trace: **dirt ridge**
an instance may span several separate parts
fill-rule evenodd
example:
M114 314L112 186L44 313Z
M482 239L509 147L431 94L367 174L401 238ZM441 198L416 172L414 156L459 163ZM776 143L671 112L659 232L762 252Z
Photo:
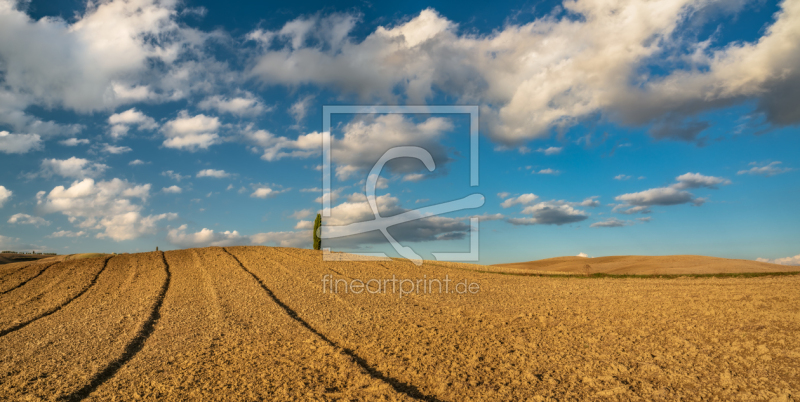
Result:
M92 377L87 385L71 394L60 398L59 401L66 401L71 402L80 401L86 398L96 389L115 375L117 371L138 353L143 347L147 339L155 331L155 324L160 317L160 310L170 283L171 275L168 264L163 252L161 252L162 263L166 272L166 276L149 316L137 331L135 335L126 347L124 351L118 358L111 362L102 370Z
M84 294L96 283L98 278L102 272L106 269L108 262L112 257L107 257L104 262L102 267L92 279L88 285L74 296L64 301L58 305L26 321L19 323L7 328L0 330L0 337L19 330L34 322L57 312Z
M298 313L280 300L265 283L252 272L246 268L238 258L227 250L227 248L222 248L226 253L235 259L242 269L252 276L253 278L276 304L284 310L287 315L320 338L329 345L347 355L357 364L373 378L384 382L389 385L396 391L418 400L436 402L441 402L439 399L431 395L424 394L415 386L387 376L374 367L370 366L368 362L359 356L353 351L339 345L317 330L297 314Z
M57 264L59 262L54 262L49 264L44 264L43 263L44 267L40 269L37 273L27 279L12 287L6 290L0 291L0 295L3 295L23 286L32 280L38 277L43 274L46 270L52 266Z

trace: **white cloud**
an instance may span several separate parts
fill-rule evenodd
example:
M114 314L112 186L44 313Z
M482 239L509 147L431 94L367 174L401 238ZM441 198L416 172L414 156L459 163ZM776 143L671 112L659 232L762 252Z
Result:
M139 185L115 178L109 181L96 182L90 178L80 181L76 181L68 188L57 186L48 193L41 191L37 194L37 204L43 213L61 213L69 218L70 222L82 229L99 230L98 238L110 238L116 241L134 239L146 234L154 234L157 228L156 224L161 220L178 218L176 213L142 216L143 204L149 196L150 184Z
M557 175L561 173L559 170L555 170L550 168L545 168L547 169L542 169L537 172L538 171L536 171L531 172L535 174L552 175Z
M12 191L8 189L1 185L0 186L0 208L2 208L5 203L6 202L12 197L13 193Z
M508 208L515 205L529 205L536 201L539 197L531 193L523 194L519 196L507 199L500 204L504 208ZM508 195L508 193L500 193L503 194Z
M149 162L145 162L139 159L136 159L131 161L127 164L130 166L137 166L147 164L149 164Z
M224 171L224 170L209 169L206 169L199 171L196 176L197 178L203 177L222 178L226 178L231 176L231 174Z
M507 192L499 192L501 193L497 193L497 196L502 199L504 199L511 195Z
M697 173L686 173L675 178L679 182L671 186L677 189L685 189L705 187L709 188L716 189L718 185L726 185L731 184L730 180L724 178L711 176L707 176Z
M599 201L596 199L600 197L598 196L591 196L578 203L570 203L570 205L578 206L591 207L596 207L600 205Z
M184 110L179 113L178 117L165 123L162 128L162 131L166 137L162 145L169 148L184 149L192 152L201 149L206 149L212 145L219 143L221 139L217 132L221 126L218 118L199 114L195 116L189 116L188 112Z
M302 209L304 210L300 210L296 211L292 214L290 216L295 218L298 219L303 219L313 214L313 211L310 209Z
M736 173L739 175L747 174L752 175L762 175L768 177L788 172L795 169L781 167L782 162L778 161L775 161L768 164L759 166L755 161L751 163L752 168L745 170L741 170Z
M131 126L136 126L140 130L153 130L158 128L158 125L153 118L147 116L134 108L128 110L121 113L112 114L108 119L108 122L110 126L109 132L112 138L119 139L127 134Z
M299 220L293 229L298 230L313 230L314 225L314 221L306 220Z
M563 147L549 147L547 148L540 148L536 151L542 153L546 155L556 155L560 153L563 149Z
M160 175L168 177L179 182L184 179L190 178L189 174L185 176L175 172L171 170L163 171Z
M687 191L679 190L672 187L665 187L661 188L655 188L635 193L631 193L625 194L615 197L616 201L621 201L633 206L642 206L647 207L657 205L666 206L682 204L691 202L695 199L693 195Z
M231 97L226 97L219 95L214 95L206 98L202 101L198 103L198 107L204 110L215 110L219 112L232 114L240 116L248 116L253 117L272 110L267 107L251 93L245 92L243 96Z
M622 174L621 174L614 177L615 180L619 180L622 181L631 179L631 176Z
M706 200L705 198L697 198L685 189L699 188L703 187L715 189L720 185L729 185L731 181L722 177L707 176L697 173L687 173L676 177L677 183L671 185L667 187L654 188L639 192L625 194L615 197L615 200L623 202L614 207L613 211L624 214L647 213L651 212L650 207L655 206L669 206L690 203L696 206L702 205Z
M521 218L510 218L506 220L513 225L534 225L538 224L551 225L561 225L580 222L588 218L588 214L581 210L574 208L575 204L569 202L552 200L554 201L547 201L528 206L523 209L521 213L531 215L531 217Z
M52 233L53 234L46 236L49 238L58 238L69 237L67 238L76 237L81 237L86 235L88 234L84 231L80 231L76 232L66 230L63 230Z
M41 138L38 134L12 134L7 131L0 131L0 152L8 154L23 154L33 150L38 150L42 148L43 144Z
M183 247L197 247L220 246L228 246L240 244L250 244L249 238L241 235L236 231L215 232L214 230L204 228L200 231L195 233L186 233L187 226L185 224L177 228L173 228L168 231L167 239L171 244Z
M402 181L415 182L417 182L422 180L426 177L425 174L419 173L410 173L412 174L407 174L403 176ZM380 188L382 187L378 187L376 184L376 188Z
M66 146L88 145L91 142L87 139L70 138L65 140L59 141L60 144Z
M343 188L338 188L334 190L333 190L328 193L325 193L320 196L316 198L314 202L320 204L326 199L329 199L331 204L337 201L340 196L340 195L343 190ZM321 189L320 192L322 191Z
M588 258L588 255L585 253L582 252L578 254L577 257Z
M758 258L757 257L756 261L770 263L774 264L789 265L796 266L800 265L800 255L795 255L797 256L774 259Z
M11 224L25 224L37 226L48 225L50 224L50 222L41 217L33 216L26 214L22 213L18 213L11 216L7 222Z
M375 116L367 116L355 119L344 126L344 138L332 138L331 157L336 166L336 175L341 181L358 172L366 173L387 150L399 146L415 145L425 149L432 155L438 173L452 160L448 156L447 149L439 142L444 134L453 128L453 124L447 119L436 116L416 124L399 113ZM264 130L243 132L246 141L264 149L263 160L274 161L289 157L303 158L320 155L322 148L322 134L317 132L298 136L296 140L276 136ZM411 174L427 171L421 162L407 158L400 158L387 163L386 168L391 172L401 174Z
M65 160L51 159L44 159L41 163L41 169L39 174L44 177L49 177L56 175L67 178L79 179L88 178L96 178L100 176L109 168L107 165L99 163L93 163L85 159L75 157L71 157Z
M171 186L162 188L162 192L170 194L178 194L182 193L182 189L178 186L174 185Z
M165 1L136 0L92 3L83 14L71 15L68 20L57 17L45 17L34 21L25 13L25 7L16 7L15 2L7 1L0 2L0 57L4 62L0 70L5 86L15 95L12 110L4 120L20 125L40 126L58 132L52 123L37 121L22 113L28 105L35 104L47 107L61 107L81 112L109 110L119 105L135 102L179 99L191 93L195 86L206 85L197 75L212 66L204 66L195 60L203 60L202 45L208 35L178 23L177 2Z
M298 125L306 117L309 108L314 97L310 95L301 99L296 102L290 107L289 111L294 118Z
M253 198L258 198L265 199L270 196L274 195L274 191L270 188L266 187L262 187L257 189L249 196Z
M109 144L103 144L101 151L106 153L113 154L119 154L126 153L131 151L133 150L129 147L125 146L116 146Z
M469 217L459 218L450 218L438 216L427 217L396 225L388 229L389 233L398 241L417 242L439 240L450 240L464 237L469 228L469 224L464 222ZM339 226L357 222L362 222L375 219L365 194L355 193L344 202L331 208L331 216L323 219L323 225L330 226ZM328 242L335 245L358 245L380 243L387 243L386 238L379 231L374 231L338 239L332 239ZM390 194L375 197L379 212L383 216L390 216L410 211L400 206L398 199ZM331 233L336 233L336 228L330 228ZM306 227L307 224L303 223L298 227Z
M281 31L251 33L251 38L263 41L262 51L251 71L265 83L296 87L307 84L357 94L363 99L380 99L390 103L402 98L409 104L423 104L439 91L458 100L482 102L481 120L488 122L489 134L497 141L511 143L548 136L552 129L566 127L601 113L625 124L637 125L655 121L677 129L653 130L652 135L693 140L705 125L684 123L682 117L754 98L770 120L780 125L800 122L792 89L800 82L797 55L800 8L792 1L783 1L775 21L756 42L735 42L710 51L709 42L699 42L681 29L698 23L714 7L694 0L651 1L606 1L576 0L562 3L565 13L547 15L523 25L511 23L489 34L459 33L458 26L430 9L394 26L381 26L359 42L349 35L354 19L303 17L287 23ZM643 74L656 58L667 59L665 74ZM736 2L723 12L736 13L746 2ZM292 46L280 46L290 35Z
M271 232L255 234L250 236L250 241L254 244L265 244L276 245L282 247L291 247L306 248L311 245L311 234L307 231L296 231L294 232L288 231L282 232Z
M484 213L485 214L477 215L472 215L468 217L471 218L477 218L481 221L493 221L505 219L505 217L503 214L499 213L494 214Z
M628 221L623 221L616 218L608 218L607 220L601 221L596 222L590 225L590 227L622 227L627 226L632 223Z

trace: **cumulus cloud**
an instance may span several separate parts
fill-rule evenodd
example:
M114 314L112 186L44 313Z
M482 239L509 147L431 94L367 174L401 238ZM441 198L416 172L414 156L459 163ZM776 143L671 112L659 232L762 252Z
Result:
M146 234L152 234L156 232L158 222L165 219L171 220L177 218L177 213L169 213L142 216L143 204L148 199L151 186L150 184L139 185L116 178L108 181L95 182L91 177L83 180L73 182L70 187L58 186L49 192L41 191L37 194L37 205L44 214L61 213L80 229L95 230L102 231L95 235L99 238L110 238L116 241L134 239Z
M308 231L284 231L280 232L270 232L254 234L249 237L252 244L267 245L274 245L282 247L287 247L308 248L311 244L311 240Z
M510 218L506 221L514 225L535 225L539 224L550 225L561 225L580 222L588 218L590 216L585 212L574 207L581 203L566 202L562 200L541 202L527 206L521 212L532 216L529 217L519 218Z
M532 173L536 174L551 175L557 175L561 173L559 170L555 170L550 168L545 168L547 169L542 169L538 171L533 171Z
M588 258L588 255L585 253L581 252L576 256L579 257L584 258Z
M303 219L313 214L313 211L310 209L302 209L304 210L300 210L296 211L292 214L290 216L295 218L298 219Z
M265 199L272 195L274 195L275 192L270 188L266 187L260 187L262 188L258 188L249 196L253 198L258 198Z
M509 24L488 34L460 33L458 25L428 8L415 17L392 26L380 26L359 42L350 36L356 17L302 17L289 22L280 30L252 32L249 37L263 44L251 72L265 83L295 87L310 84L355 94L364 99L420 104L440 93L465 101L482 103L481 120L487 124L489 135L499 142L512 143L549 136L551 129L567 127L600 112L626 125L654 124L651 134L657 137L695 140L708 124L691 118L701 112L753 99L770 122L780 125L800 123L795 96L800 85L799 27L800 8L795 0L783 1L774 22L756 42L734 42L722 47L709 46L710 41L700 41L680 30L707 16L708 3L691 0L647 1L606 1L576 0L562 3L565 12L544 16L526 24ZM657 57L668 61L657 66L666 73L649 75L645 72ZM740 11L744 1L725 8L728 13Z
M188 226L184 224L177 228L168 229L167 240L174 245L184 247L233 246L234 245L249 244L250 240L248 237L240 235L237 231L216 232L210 229L204 228L200 232L190 233L186 232Z
M65 160L51 159L45 159L41 162L41 166L39 175L43 177L51 177L55 175L67 178L79 179L88 178L96 178L100 176L109 168L107 165L99 163L93 163L89 160L75 157L71 157Z
M142 130L153 130L159 127L158 126L154 119L145 115L134 108L128 110L121 113L117 113L113 114L107 119L110 126L109 133L112 138L117 139L124 137L132 126L137 126L137 129Z
M627 226L632 223L628 221L623 221L616 218L608 218L608 219L601 221L596 222L590 225L590 227L622 227Z
M231 174L224 171L225 170L209 169L205 169L198 172L196 176L197 178L203 177L222 178L226 178L231 176ZM181 179L176 179L179 180Z
M41 217L28 215L23 213L18 213L11 216L7 222L11 224L24 224L37 226L37 227L50 224L50 222Z
M304 120L307 114L314 96L309 95L293 103L289 110L290 114L293 116L297 124L298 124Z
M0 152L8 154L23 154L33 150L38 150L42 148L43 144L41 138L38 134L12 134L7 131L0 131Z
M126 146L116 146L109 144L103 144L101 148L101 151L105 153L112 154L120 154L130 152L133 150L130 147Z
M89 2L82 13L70 14L68 20L54 15L35 20L26 13L24 3L9 1L0 1L0 58L4 61L0 68L0 122L12 126L15 130L36 133L43 136L74 135L84 128L79 124L64 125L38 119L28 114L28 108L35 105L49 109L62 108L83 113L113 110L122 105L140 102L161 102L186 98L194 93L208 91L216 82L229 80L226 66L205 53L207 40L219 36L219 32L205 33L178 22L182 2L149 0Z
M672 186L677 189L687 189L705 187L715 189L720 185L726 185L731 184L731 181L727 179L719 177L707 176L697 173L687 173L676 177L677 183Z
M131 161L127 164L130 166L137 166L147 164L149 164L149 162L145 162L139 159L136 159Z
M621 174L614 177L615 180L619 180L622 181L631 179L631 176L622 174Z
M218 112L231 114L239 116L246 116L253 117L272 110L266 106L250 92L244 92L241 96L227 97L219 95L214 95L206 98L198 103L198 107L204 110L214 110Z
M676 177L677 183L667 187L654 188L639 192L619 195L614 199L623 202L614 207L613 211L624 214L647 213L651 212L650 207L655 206L670 206L690 203L696 206L702 205L706 200L705 198L698 198L685 189L699 188L703 187L715 189L720 185L729 185L731 181L722 177L707 176L697 173L687 173Z
M515 205L529 205L536 201L539 197L537 195L530 193L526 194L523 194L519 196L506 199L500 204L504 208L508 208ZM501 193L497 195L501 196L503 195L508 196L508 193Z
M87 139L70 138L65 140L59 141L59 144L72 147L73 146L83 145L87 145L91 142Z
M800 255L795 255L797 256L774 259L761 258L757 258L756 261L770 263L774 264L789 265L796 266L800 265Z
M0 208L2 208L5 203L6 202L12 197L13 193L12 191L8 189L1 185L0 186Z
M468 218L453 218L438 216L431 216L392 226L387 230L398 242L416 242L463 238L469 229L469 224L464 221ZM364 194L354 193L344 202L331 208L331 217L323 219L323 225L330 226L339 226L357 222L369 221L374 219L374 215ZM360 234L337 239L331 239L328 243L338 246L348 246L368 244L387 243L386 239L378 230L368 233ZM401 206L398 199L390 194L376 196L376 202L381 216L387 217L410 211ZM336 233L336 228L331 228L329 233ZM299 227L305 227L305 223Z
M160 175L168 177L179 182L184 179L190 178L190 176L188 175L182 175L171 170L163 171Z
M162 188L162 192L170 194L178 194L182 193L182 188L176 185L172 185L172 186Z
M184 110L179 113L178 117L169 121L163 125L162 130L166 138L162 145L168 148L183 149L193 152L202 149L206 149L215 144L222 142L218 132L221 125L218 118L200 114L193 116L189 116L188 112Z
M63 230L52 233L53 234L46 236L49 238L61 238L65 237L68 238L77 237L81 237L86 235L88 234L84 231L79 231L75 232L66 230Z
M759 164L755 162L750 163L751 169L741 170L737 172L738 175L742 175L746 174L753 175L760 175L770 177L775 175L785 173L795 169L789 168L781 167L782 162L778 161L775 161L768 164Z
M546 148L540 148L536 151L547 155L554 155L558 154L562 151L563 147L550 147Z
M345 180L357 172L366 173L387 150L399 146L418 146L427 150L433 158L436 165L437 173L442 171L451 160L446 149L441 143L443 135L454 127L450 119L431 117L417 124L401 114L388 114L375 116L368 115L349 122L343 129L344 135L340 138L332 138L331 149L331 157L336 166L335 172L339 179ZM303 158L320 155L322 148L322 134L317 132L298 136L296 140L276 136L265 130L244 132L245 140L265 150L261 158L268 161L274 161L289 157ZM416 174L427 170L420 161L408 158L401 158L386 163L386 167L391 173L406 174ZM419 179L422 177L412 176L409 179Z

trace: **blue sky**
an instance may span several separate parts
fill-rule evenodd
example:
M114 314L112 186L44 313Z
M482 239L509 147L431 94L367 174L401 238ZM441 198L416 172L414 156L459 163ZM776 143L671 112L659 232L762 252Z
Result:
M429 259L432 252L466 252L469 248L469 217L480 217L480 263L513 262L566 255L695 254L799 264L798 235L800 84L800 0L768 1L617 0L561 2L298 2L277 7L267 2L167 1L0 1L0 249L70 252L130 252L216 245L251 244L311 247L310 224L322 204L322 105L476 105L480 109L479 186L469 187L469 118L464 114L338 115L332 116L332 215L325 223L333 226L373 219L363 189L368 170L388 148L406 145L422 146L432 154L437 169L430 174L419 161L400 159L383 170L376 195L382 215L388 216L480 192L486 199L484 206L390 227L391 235ZM335 251L396 253L379 232L329 241Z

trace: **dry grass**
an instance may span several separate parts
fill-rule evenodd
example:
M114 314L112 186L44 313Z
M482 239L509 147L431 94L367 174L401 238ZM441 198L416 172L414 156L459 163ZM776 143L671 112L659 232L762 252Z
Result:
M562 275L547 276L502 275L481 266L453 263L427 263L421 267L402 261L352 261L322 262L320 252L287 248L231 247L144 253L55 263L30 280L40 267L18 268L15 274L0 270L0 290L28 281L0 296L4 333L0 338L0 399L5 400L351 400L509 401L524 400L789 400L800 393L800 346L795 342L800 331L800 276L710 278L610 278L563 275L561 262L538 267ZM478 294L362 294L322 292L322 276L343 280L381 278L448 278L480 283ZM9 324L30 320L28 325L8 332ZM604 263L581 261L593 268Z

